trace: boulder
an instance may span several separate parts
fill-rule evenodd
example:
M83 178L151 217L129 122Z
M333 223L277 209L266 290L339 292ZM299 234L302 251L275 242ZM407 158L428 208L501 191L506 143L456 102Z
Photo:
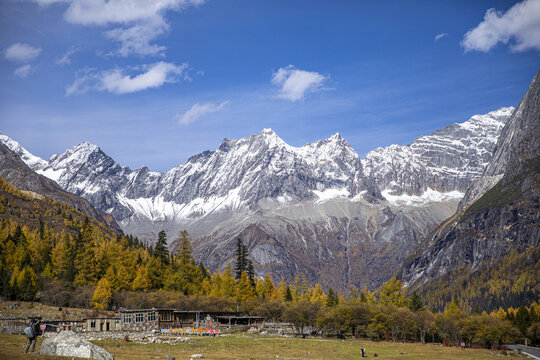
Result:
M114 360L114 357L104 349L85 340L72 331L63 331L44 340L40 348L40 354L46 355L72 356L76 357L103 360Z

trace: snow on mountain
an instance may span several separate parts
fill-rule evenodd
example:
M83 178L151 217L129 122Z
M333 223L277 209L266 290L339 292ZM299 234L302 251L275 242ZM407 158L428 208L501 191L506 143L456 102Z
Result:
M19 156L31 169L36 170L44 167L48 164L46 161L34 155L29 152L24 148L16 141L1 133L0 134L0 142L5 144L8 148Z
M162 173L152 172L146 167L133 170L121 166L95 145L85 142L51 158L48 163L32 155L7 137L0 138L2 142L10 143L40 173L56 181L64 189L87 199L99 210L112 215L125 232L152 241L160 230L166 230L173 248L175 233L186 228L193 239L194 255L212 269L222 268L234 254L235 239L240 236L248 246L258 273L270 272L276 279L282 276L289 280L298 272L305 274L309 280L342 289L350 284L373 289L388 279L419 241L455 211L465 190L472 180L479 176L489 159L498 135L513 108L503 108L485 115L475 115L467 122L453 125L417 139L410 145L394 145L373 150L363 160L339 134L299 147L289 146L270 129L241 139L224 139L218 149L193 156L186 162Z
M498 137L506 121L512 113L514 107L504 107L483 115L475 115L465 122L450 125L429 135L417 138L409 145L393 145L383 148L378 148L368 153L362 161L366 175L377 183L383 193L398 196L402 194L420 196L430 189L443 193L457 191L464 193L473 181L479 178L490 159Z

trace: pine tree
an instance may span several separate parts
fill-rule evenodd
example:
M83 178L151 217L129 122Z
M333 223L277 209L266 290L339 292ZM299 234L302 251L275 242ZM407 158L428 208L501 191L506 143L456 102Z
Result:
M239 281L243 272L246 271L247 263L247 259L246 248L241 239L239 238L238 237L237 242L236 258L235 271L235 276L237 281Z
M210 278L210 274L208 270L206 268L202 262L199 262L199 268L204 279L205 278Z
M255 288L255 281L254 268L251 260L249 259L247 259L247 263L246 272L250 283L253 288Z
M338 296L332 288L329 288L327 295L326 304L327 307L333 307L337 305L338 305L339 301Z
M293 297L289 286L287 285L286 289L285 298L284 300L287 302L291 302L293 301Z
M168 251L166 234L167 233L163 230L158 233L158 238L156 242L155 246L153 250L153 257L160 259L163 264L168 265L169 263L169 251Z
M31 267L27 266L19 273L17 281L18 297L22 300L29 301L34 300L36 294L38 290L37 281L37 277L34 271Z
M189 264L193 263L192 252L192 247L190 241L188 237L188 233L185 229L179 232L178 239L179 245L177 251L177 256L179 259L181 266L185 266Z
M408 298L407 306L409 309L415 312L420 311L424 309L424 305L420 297L415 290L409 299Z

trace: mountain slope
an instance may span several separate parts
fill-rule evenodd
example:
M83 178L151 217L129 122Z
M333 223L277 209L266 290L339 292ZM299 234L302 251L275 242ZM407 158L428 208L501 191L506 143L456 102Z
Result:
M498 140L494 154L478 183L470 188L462 202L460 210L451 220L441 226L435 234L425 242L407 262L401 271L400 276L412 289L420 287L427 293L439 282L438 278L451 276L454 271L467 269L463 276L501 261L514 249L520 254L537 249L540 233L540 71L531 83L530 87L504 128ZM532 277L532 296L536 297L540 292L539 277ZM449 300L452 287L445 284L448 291L444 294ZM484 301L491 291L487 293L479 297L478 301ZM463 277L453 277L456 283L462 282ZM507 296L512 292L507 288Z
M415 139L410 145L394 145L384 148L378 148L370 151L362 162L367 176L377 183L385 196L414 195L421 195L430 189L443 193L454 191L465 192L470 185L479 178L490 159L498 137L506 121L515 108L505 107L484 115L476 115L464 123L457 123L436 131L432 134Z
M66 190L88 199L96 208L115 217L123 230L151 242L160 230L166 230L173 249L177 232L187 228L194 242L194 255L212 270L224 267L233 258L236 237L241 237L248 246L258 275L264 275L268 270L277 280L282 276L289 280L297 273L305 274L309 280L342 289L350 285L374 289L388 279L417 243L445 219L454 213L470 179L477 175L489 157L492 145L507 116L508 109L501 109L418 139L411 145L377 149L362 162L350 145L338 134L324 140L298 147L289 146L270 129L242 139L224 140L218 149L193 156L184 164L162 173L152 172L146 167L134 170L121 166L95 145L85 142L51 158L46 165L35 161L37 171L56 181ZM461 157L459 161L445 159L441 156L449 148ZM423 165L427 158L430 166L424 174L413 169ZM388 179L407 179L396 188ZM400 161L385 161L386 152ZM473 141L475 145L474 151L465 149ZM374 153L383 154L379 162Z
M27 191L47 197L57 202L69 205L88 215L99 222L105 223L112 229L121 234L122 231L112 216L98 212L88 201L80 197L65 191L55 182L43 176L36 173L25 164L17 154L12 151L5 145L0 142L0 178L4 179L13 186L23 191ZM34 160L36 158L31 156L25 158ZM39 160L33 162L39 164Z

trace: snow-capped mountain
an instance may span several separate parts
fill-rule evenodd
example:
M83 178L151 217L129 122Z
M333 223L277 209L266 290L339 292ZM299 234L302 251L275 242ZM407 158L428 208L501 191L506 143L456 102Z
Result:
M390 200L397 199L403 194L420 196L426 193L437 191L441 193L456 192L453 196L461 196L474 181L480 177L490 158L502 128L514 109L513 107L504 107L483 115L475 115L465 122L450 125L429 135L417 138L409 145L392 145L388 147L375 149L367 154L362 162L366 176L374 180L380 188L383 195Z
M527 92L501 132L492 157L479 180L468 189L460 205L460 209L451 220L442 225L431 237L426 239L418 251L405 262L399 275L404 282L415 288L422 286L437 286L431 280L453 275L453 281L457 283L461 281L456 272L461 276L470 272L479 271L483 265L501 263L500 259L514 251L520 254L533 250L538 246L540 237L540 141L540 70L533 79ZM517 295L506 280L498 280L504 284L497 294L501 298L511 298ZM473 295L483 300L489 300L490 294ZM488 267L482 271L491 271ZM534 268L530 273L534 274Z
M247 243L257 272L262 275L268 271L277 279L282 276L291 280L295 273L303 273L312 281L339 288L352 284L373 288L388 279L419 241L456 210L457 205L470 181L481 173L489 158L499 132L512 109L504 108L488 114L475 116L465 123L452 125L431 135L416 139L413 144L374 149L363 161L347 142L338 134L324 140L298 147L289 146L270 129L264 129L261 133L237 140L225 139L217 150L204 152L192 157L185 163L163 173L152 172L146 167L134 170L121 166L95 145L84 142L59 155L55 155L47 162L33 156L14 141L4 136L0 140L21 155L34 170L58 182L63 189L88 199L98 210L113 215L124 231L152 241L160 230L165 229L174 248L175 233L186 228L193 238L195 255L212 269L221 268L233 257L235 239L239 236Z

